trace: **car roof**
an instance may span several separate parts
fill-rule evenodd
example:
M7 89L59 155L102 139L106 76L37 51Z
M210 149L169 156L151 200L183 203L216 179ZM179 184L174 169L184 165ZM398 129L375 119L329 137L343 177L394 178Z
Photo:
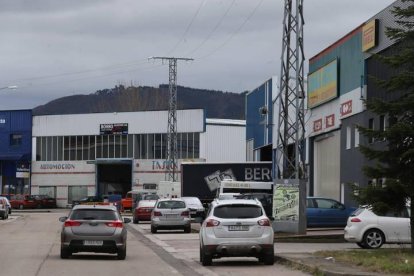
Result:
M75 205L73 208L73 210L86 209L93 209L104 210L108 210L117 211L117 207L112 205L86 205L78 204L80 205Z
M183 199L179 198L162 198L157 200L159 201L157 202L166 201L184 201Z
M140 200L138 204L139 207L142 207L155 206L155 205L157 201L158 200Z

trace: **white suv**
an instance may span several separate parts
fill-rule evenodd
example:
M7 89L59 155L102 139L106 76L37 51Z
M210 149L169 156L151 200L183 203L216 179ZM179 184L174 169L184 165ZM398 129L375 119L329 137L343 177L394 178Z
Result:
M199 234L200 238L200 261L203 266L211 265L214 258L247 256L256 257L262 262L267 265L273 265L274 261L274 232L270 220L266 215L260 201L251 199L251 200L240 199L228 200L223 200L215 199L211 204L209 211L205 220L202 224Z

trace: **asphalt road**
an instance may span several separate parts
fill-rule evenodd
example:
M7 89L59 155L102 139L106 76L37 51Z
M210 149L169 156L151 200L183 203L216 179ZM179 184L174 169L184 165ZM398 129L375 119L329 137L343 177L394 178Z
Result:
M110 275L206 275L260 275L264 274L271 275L307 275L300 271L294 270L282 265L266 266L259 264L255 258L225 258L215 261L212 267L202 267L198 260L198 233L186 234L180 231L172 232L161 232L154 235L149 232L149 224L128 225L128 239L127 258L123 261L117 260L115 255L99 254L75 254L69 259L64 260L60 259L60 232L61 224L58 220L59 217L67 214L67 210L38 213L36 212L14 213L10 220L0 221L0 275L48 275L97 275L101 276Z

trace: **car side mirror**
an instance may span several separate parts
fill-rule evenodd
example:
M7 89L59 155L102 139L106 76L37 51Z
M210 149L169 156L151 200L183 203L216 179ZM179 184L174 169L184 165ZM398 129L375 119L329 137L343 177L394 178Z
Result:
M275 218L271 216L271 217L268 218L272 221L276 220L275 219Z
M124 223L130 223L131 221L131 219L129 218L125 218L123 219Z
M69 218L66 216L62 217L60 217L59 220L60 222L64 222Z

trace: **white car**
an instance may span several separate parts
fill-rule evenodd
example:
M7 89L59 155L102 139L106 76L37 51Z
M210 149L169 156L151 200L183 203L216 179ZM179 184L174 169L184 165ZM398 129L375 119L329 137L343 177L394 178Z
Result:
M384 243L411 243L410 214L409 216L410 209L407 208L400 214L389 213L384 216L380 216L375 214L370 207L364 207L358 209L349 217L345 228L344 235L345 240L357 243L361 248L372 249L380 248Z
M224 257L233 257L246 256L257 257L260 261L267 265L273 265L274 261L274 233L271 221L266 215L261 203L256 199L243 199L223 200L215 199L211 204L206 218L202 224L199 232L200 248L200 261L203 266L212 265L212 259Z

